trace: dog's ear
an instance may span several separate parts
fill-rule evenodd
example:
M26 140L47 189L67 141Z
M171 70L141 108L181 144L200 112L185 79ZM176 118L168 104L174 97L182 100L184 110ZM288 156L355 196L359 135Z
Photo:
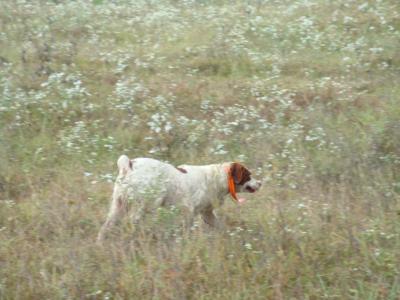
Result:
M250 177L251 173L249 170L239 163L234 162L233 164L232 162L230 169L230 173L233 178L234 182L238 185L242 185L243 184L251 179Z

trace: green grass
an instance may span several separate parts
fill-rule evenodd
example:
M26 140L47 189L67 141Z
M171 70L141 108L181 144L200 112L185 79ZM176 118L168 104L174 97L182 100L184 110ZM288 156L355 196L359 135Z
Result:
M248 2L204 1L194 3L170 1L147 2L67 1L29 3L2 1L0 9L0 299L394 299L400 298L400 143L400 106L399 3L391 0L377 2L317 1ZM236 160L244 162L263 183L262 191L248 196L247 204L238 207L227 198L218 214L225 226L219 231L209 229L200 222L190 231L183 230L180 210L161 209L136 227L124 219L103 247L93 243L108 211L117 159L122 153L133 157L148 156L168 161L176 165L183 163L202 164Z

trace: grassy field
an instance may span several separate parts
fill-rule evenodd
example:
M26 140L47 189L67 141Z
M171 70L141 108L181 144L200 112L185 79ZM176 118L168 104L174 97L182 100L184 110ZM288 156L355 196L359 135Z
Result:
M396 0L319 0L179 1L169 0L18 1L4 0L0 2L0 299L384 299L400 299L400 2ZM96 246L95 238L107 212L116 171L116 160L121 155L154 157L177 165L182 163L203 164L233 160L244 162L263 183L261 192L247 197L247 203L239 207L227 199L218 214L225 224L225 229L213 231L198 222L190 231L182 231L180 211L162 208L138 229L127 221L123 222L104 246Z

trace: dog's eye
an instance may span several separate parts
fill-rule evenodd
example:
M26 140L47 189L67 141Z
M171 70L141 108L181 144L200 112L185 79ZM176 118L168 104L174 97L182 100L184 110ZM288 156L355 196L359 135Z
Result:
M246 176L244 176L240 183L239 184L239 185L243 185L247 182L251 180L250 176L248 175Z

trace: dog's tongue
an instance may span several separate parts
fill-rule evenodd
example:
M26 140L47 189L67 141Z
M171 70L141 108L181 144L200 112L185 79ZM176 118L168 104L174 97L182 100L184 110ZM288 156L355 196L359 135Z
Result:
M246 200L245 198L238 198L238 203L240 204L242 204L247 201Z

